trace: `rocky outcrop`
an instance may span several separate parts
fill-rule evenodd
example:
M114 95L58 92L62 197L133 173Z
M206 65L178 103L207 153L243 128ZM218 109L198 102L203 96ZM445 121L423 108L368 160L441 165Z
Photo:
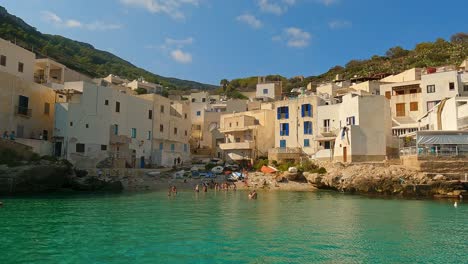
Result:
M70 188L77 191L105 191L116 192L123 191L123 185L121 181L110 178L106 178L94 176L90 176L86 174L81 176L79 172L75 176L70 178Z
M40 193L54 191L59 189L67 183L70 170L68 166L60 162L55 162L41 161L40 163L13 167L8 167L5 165L0 165L0 194L4 195L19 194Z
M445 176L439 175L432 177L417 171L394 165L389 166L381 165L350 165L346 166L342 164L328 164L327 169L328 173L324 174L319 174L303 173L309 183L320 189L331 189L349 193L353 193L377 195L387 195L425 197L431 197L435 195L447 195L457 191L462 192L468 190L468 185L457 180L448 180Z

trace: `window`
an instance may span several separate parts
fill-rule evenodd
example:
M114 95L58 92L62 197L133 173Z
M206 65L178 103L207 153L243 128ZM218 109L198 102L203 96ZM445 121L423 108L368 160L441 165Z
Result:
M114 126L114 135L118 135L119 131L119 127L116 123Z
M147 136L147 140L151 140L152 136L151 131L148 131Z
M232 127L232 123L229 123L229 127Z
M325 141L324 144L324 149L331 149L331 142L329 141Z
M310 147L310 140L308 139L304 139L304 147Z
M312 117L312 105L310 104L303 104L301 107L301 111L302 117Z
M313 122L307 121L305 122L304 123L304 134L307 135L312 135L313 132L312 123Z
M399 103L397 104L396 105L396 115L397 117L401 117L405 116L406 112L405 105L405 103Z
M404 90L397 90L396 93L396 95L404 95L405 94Z
M171 144L171 147L170 148L173 153L175 150L175 144Z
M191 102L195 102L196 101L194 97L193 99L192 97Z
M202 102L206 102L206 98L202 98Z
M152 110L148 110L148 119L150 119L151 120L153 116L153 114Z
M76 146L76 152L79 153L84 153L85 151L85 145L80 143L77 143Z
M268 94L268 89L263 89L263 93L264 95Z
M427 85L427 93L435 93L435 85Z
M115 108L115 112L120 112L120 102L116 102Z
M24 64L21 62L19 62L18 65L18 72L19 72L23 73L24 71Z
M89 124L86 124L85 127L88 128L89 128Z
M468 92L468 84L464 84L463 86L463 90L464 92Z
M30 116L31 112L30 114L29 103L29 97L24 96L20 95L19 94L18 101L18 114L26 116Z
M159 150L163 150L164 149L163 146L164 146L163 143L160 143L159 146Z
M240 126L239 125L238 121L237 123L236 121L236 127Z
M197 111L196 114L197 116L201 116L201 111Z
M174 128L174 134L177 135L178 131L178 129L176 128Z
M163 113L164 113L164 105L161 105L160 108L160 112Z
M282 107L278 107L277 110L277 118L278 120L283 119L288 119L289 117L289 108L286 106Z
M187 119L187 114L185 112L184 116L184 119Z
M50 111L50 104L48 103L44 103L44 113L45 115L49 115Z
M455 83L454 82L450 82L449 85L449 90L453 91L454 89L455 91Z
M73 125L73 122L70 122L70 127L74 126Z
M6 56L2 55L0 57L0 65L2 66L6 66Z
M280 136L289 136L289 123L281 123L280 126Z
M188 145L186 144L184 144L184 148L183 146L184 150L184 152L188 152Z
M410 102L410 111L418 111L418 102Z
M417 93L417 89L410 89L410 94L416 94Z
M164 131L164 127L161 123L160 128L160 132L163 132Z
M387 99L391 99L391 92L390 91L386 91L385 94L385 96Z
M109 105L109 100L105 100L105 104L106 106Z
M280 140L280 148L286 148L286 140Z
M355 125L355 117L353 116L349 117L347 117L346 120L347 125Z
M326 119L324 120L323 121L323 125L325 132L329 132L330 130L330 119Z
M185 136L189 135L188 134L187 130L185 130Z
M427 111L429 111L437 105L440 101L438 100L436 101L431 101L427 102Z
M107 145L101 145L101 151L106 151L107 149Z
M131 138L136 138L137 134L137 132L136 128L132 128L131 131Z

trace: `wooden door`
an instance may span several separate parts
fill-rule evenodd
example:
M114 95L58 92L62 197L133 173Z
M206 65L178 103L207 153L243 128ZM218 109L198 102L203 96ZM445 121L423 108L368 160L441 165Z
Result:
M347 147L343 147L343 162L345 162L346 164L347 160Z

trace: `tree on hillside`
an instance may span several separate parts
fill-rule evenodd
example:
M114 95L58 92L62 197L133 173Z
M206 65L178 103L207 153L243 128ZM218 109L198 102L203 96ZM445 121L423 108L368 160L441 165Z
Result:
M453 35L452 34L450 41L453 43L457 43L464 44L468 43L468 33L459 32L461 33L457 33Z
M225 93L229 84L229 81L226 79L222 79L220 82L220 84L222 88L224 93Z
M410 51L405 49L400 46L390 48L386 53L386 56L390 58L397 58L402 57L408 55Z

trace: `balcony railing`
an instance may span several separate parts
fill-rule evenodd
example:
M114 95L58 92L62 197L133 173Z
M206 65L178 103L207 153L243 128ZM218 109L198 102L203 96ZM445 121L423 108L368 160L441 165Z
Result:
M254 142L252 141L245 141L243 142L224 143L223 143L219 145L220 149L224 150L243 149L253 149L254 147Z
M407 156L430 157L464 157L468 156L468 145L451 145L453 146L435 147L420 147L418 148L414 146L412 147L405 147L400 149L400 156Z
M328 127L324 127L320 128L320 133L324 136L332 136L336 135L336 134L337 129L336 128Z
M21 116L30 118L32 115L32 110L26 107L16 106L15 108L15 112L16 114Z

